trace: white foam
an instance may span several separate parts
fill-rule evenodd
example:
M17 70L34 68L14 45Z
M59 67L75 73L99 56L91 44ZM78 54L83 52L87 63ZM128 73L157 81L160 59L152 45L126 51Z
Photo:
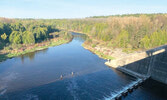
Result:
M132 82L126 86L119 90L114 93L113 93L109 96L108 97L104 97L105 100L112 100L123 92L127 90L127 89L131 87L140 81L142 79L137 79L136 81Z
M4 95L5 94L7 90L6 86L2 86L4 87L0 87L0 96Z
M72 96L73 96L74 100L78 100L76 89L77 91L78 87L76 80L74 79L76 78L72 79L69 83L68 88L67 86L68 92L69 90Z

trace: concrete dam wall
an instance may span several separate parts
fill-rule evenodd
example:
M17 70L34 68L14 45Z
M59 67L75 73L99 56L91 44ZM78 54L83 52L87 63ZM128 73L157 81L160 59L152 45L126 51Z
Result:
M156 48L141 52L130 55L122 58L109 61L105 63L107 65L111 67L117 68L123 68L137 73L143 75L149 76L153 79L160 82L167 84L167 45L165 45Z

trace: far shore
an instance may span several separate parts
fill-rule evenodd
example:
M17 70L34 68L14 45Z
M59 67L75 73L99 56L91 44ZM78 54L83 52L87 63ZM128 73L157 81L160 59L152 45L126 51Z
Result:
M1 50L0 57L0 62L1 62L7 59L15 57L26 54L27 53L38 51L43 50L50 47L57 46L63 44L68 43L74 38L69 39L59 38L56 38L52 39L48 40L50 41L46 41L39 43L38 43L31 45L26 45L25 47L25 45L21 48L16 50L16 49L14 50L5 51L7 50Z

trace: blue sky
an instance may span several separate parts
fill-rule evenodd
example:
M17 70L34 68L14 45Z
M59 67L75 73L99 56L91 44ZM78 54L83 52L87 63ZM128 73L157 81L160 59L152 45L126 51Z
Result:
M82 18L90 16L110 15L121 14L143 13L167 13L167 0L0 0L0 17L17 18Z

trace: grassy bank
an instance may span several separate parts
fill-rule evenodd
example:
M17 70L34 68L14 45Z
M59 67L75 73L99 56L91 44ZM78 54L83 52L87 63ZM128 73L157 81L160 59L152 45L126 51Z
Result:
M32 45L30 50L28 45L26 48L26 49L21 51L19 50L11 51L6 52L8 53L0 54L0 62L1 62L9 58L15 57L20 55L24 55L24 54L36 51L45 49L49 47L56 46L70 42L72 40L72 36L71 38L67 39L62 38L49 40L50 41L40 43L38 44L34 44L33 47ZM42 46L39 46L39 44L42 44Z

